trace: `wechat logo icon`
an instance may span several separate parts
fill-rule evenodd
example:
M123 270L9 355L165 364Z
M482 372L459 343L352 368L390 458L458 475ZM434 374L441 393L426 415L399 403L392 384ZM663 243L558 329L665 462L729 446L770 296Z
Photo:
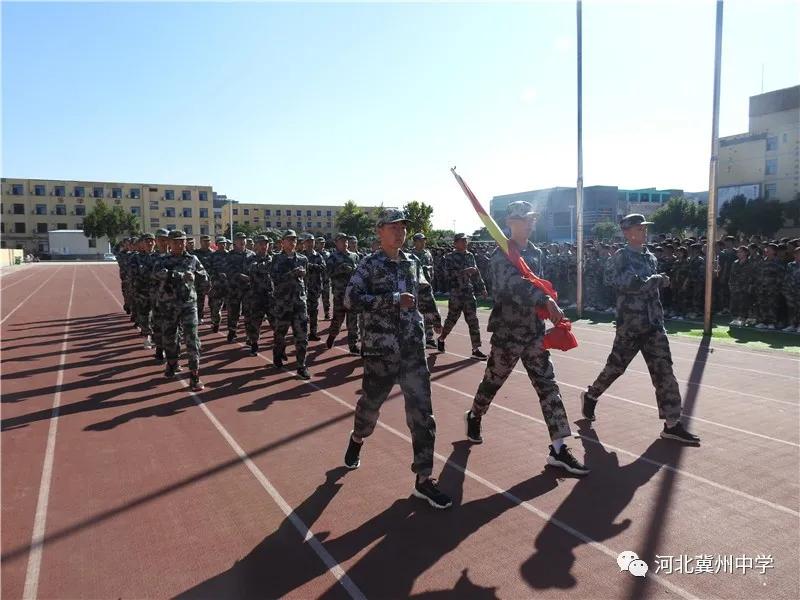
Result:
M631 551L622 551L617 558L617 563L620 569L620 572L627 571L634 576L639 577L644 577L648 570L648 566L646 562L640 559L636 553Z

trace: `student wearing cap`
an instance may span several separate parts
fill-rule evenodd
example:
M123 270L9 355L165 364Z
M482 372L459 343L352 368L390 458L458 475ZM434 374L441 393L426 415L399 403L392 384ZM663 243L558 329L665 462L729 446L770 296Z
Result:
M747 320L751 317L752 303L752 295L754 280L754 261L750 258L747 246L740 246L737 251L737 258L731 266L729 277L729 293L730 299L729 303L730 313L733 319L729 325L733 326L744 326Z
M690 245L686 289L687 300L691 310L687 316L691 319L702 318L704 313L705 297L705 260L703 256L703 245L697 242Z
M234 237L234 249L226 255L225 270L227 278L227 295L226 295L228 342L234 342L241 310L242 299L247 287L245 278L248 263L254 253L246 248L246 234L239 232Z
M129 274L129 262L132 256L135 252L133 238L125 238L120 243L119 250L116 254L118 269L123 300L123 309L130 317L131 322L135 322L135 315L132 308L133 304L133 298L131 282Z
M205 388L199 377L200 342L198 328L196 287L205 288L208 283L207 274L198 258L186 252L186 236L184 232L177 230L169 233L169 255L158 261L156 277L159 283L158 296L162 309L161 326L167 362L164 376L173 377L178 370L179 346L178 333L181 328L187 352L190 375L190 386L192 391L200 391Z
M154 254L150 263L150 281L152 331L152 343L156 349L154 354L156 361L160 364L164 362L164 344L161 324L163 320L163 308L157 292L159 283L155 275L159 268L159 263L169 255L168 248L169 230L160 227L155 234L155 247Z
M319 341L322 339L318 335L318 321L319 303L323 285L323 276L327 273L327 269L325 261L321 254L315 251L315 240L313 235L307 234L303 242L303 254L308 258L308 264L305 279L307 298L307 307L309 327L309 334L308 339L311 341Z
M554 299L523 278L517 269L502 251L494 251L490 265L494 302L487 329L492 333L490 354L483 379L478 387L471 409L465 415L467 438L474 443L482 443L481 427L482 419L487 412L493 399L520 359L536 391L551 440L546 463L578 475L589 474L589 469L574 456L564 441L571 436L570 426L555 375L549 351L544 348L545 325L536 312L538 307L546 307L551 321L556 325L563 317L563 313ZM535 227L536 215L529 202L518 201L508 204L506 222L511 234L510 243L517 246L523 259L535 274L541 273L542 251L528 240Z
M462 312L468 325L472 348L472 358L480 360L486 360L486 356L481 350L480 326L477 315L477 304L475 296L476 290L486 299L486 287L476 264L475 256L467 250L468 236L462 233L454 235L454 244L455 250L446 255L444 260L446 275L450 282L450 289L448 303L448 311L442 331L437 343L439 352L445 352L445 340L457 322Z
M215 333L219 331L221 320L221 311L227 295L227 290L228 284L226 271L227 259L226 238L223 236L218 236L215 241L217 248L209 257L208 268L208 273L211 280L211 288L208 294L210 317L212 324L212 329Z
M782 330L786 332L796 332L800 333L800 247L795 246L792 250L794 260L786 266L786 272L783 284L783 293L786 301L787 309L787 326Z
M348 251L357 255L360 260L364 258L365 254L359 251L358 243L358 239L355 235L351 235L347 237L347 247Z
M263 235L257 235L254 239L255 252L248 264L248 269L246 274L248 287L243 300L243 305L247 307L245 319L245 328L248 344L251 350L251 355L256 356L259 350L260 333L264 318L268 316L271 322L274 300L274 287L271 276L273 258L269 251L270 239Z
M764 251L764 257L759 265L756 292L757 297L756 302L758 322L755 327L759 329L777 329L778 317L778 305L782 290L782 286L786 270L784 265L777 256L778 245L774 243L768 243Z
M145 339L144 346L147 350L153 347L152 337L153 331L153 324L151 320L152 304L151 290L152 284L150 277L155 256L153 251L155 246L155 236L151 233L143 233L140 238L138 246L138 251L133 254L129 260L129 266L134 299L133 304L136 323Z
M373 433L383 403L396 383L400 385L405 401L406 421L411 433L413 454L412 472L416 475L413 494L436 508L448 508L452 503L451 499L440 491L432 475L436 427L431 404L430 373L425 355L423 317L419 310L421 294L431 295L430 287L424 288L419 284L425 279L419 263L401 249L406 239L407 215L400 209L386 209L375 225L382 249L365 258L350 279L345 292L346 309L363 313L365 327L363 341L364 368L361 394L356 407L353 430L350 435L344 461L347 468L354 469L360 467L360 454L365 439ZM441 327L438 312L430 315L438 331Z
M333 314L326 343L328 349L332 348L343 323L346 319L348 347L352 354L360 354L358 343L359 338L358 321L356 314L345 309L344 296L347 285L359 262L358 255L347 250L347 235L339 232L335 237L336 248L331 254L327 263L327 267L330 278L333 295Z
M311 378L306 366L306 357L308 338L308 318L306 300L305 276L308 269L308 257L296 251L297 235L294 230L287 230L283 235L281 242L281 253L274 258L270 275L274 285L274 308L273 313L275 321L273 360L276 367L281 368L288 359L285 352L285 336L291 326L295 344L298 377L307 380Z
M603 370L592 385L582 395L582 414L587 420L594 421L596 405L603 392L623 373L636 354L641 351L649 370L656 393L659 417L666 420L660 437L688 444L699 444L700 438L687 431L680 422L682 402L679 387L673 372L671 353L664 325L663 309L659 298L659 289L668 286L670 281L668 276L657 273L657 260L644 246L647 236L647 225L651 224L640 214L630 214L619 223L628 244L613 256L613 276L617 294L616 333L611 352Z
M432 255L426 248L427 239L423 232L414 233L413 240L414 247L411 254L420 264L433 294L434 284L434 263ZM426 321L425 328L426 346L432 348L436 348L437 346L431 322Z
M327 268L327 262L330 256L330 252L325 249L325 238L320 236L315 239L315 249L323 258L326 262L326 269L322 277L323 281L321 295L325 320L330 320L330 298L331 292L330 277Z
M210 266L211 262L212 251L210 247L211 239L210 235L200 235L200 248L196 249L192 252L200 261L209 276L211 272ZM206 297L206 292L197 289L198 299L198 321L200 325L204 323L203 317L205 309Z
M718 272L716 280L715 292L718 302L717 304L720 310L721 314L725 315L729 314L730 296L730 287L729 283L732 266L737 259L737 253L734 247L735 237L728 235L721 242L721 246L717 256L718 264Z

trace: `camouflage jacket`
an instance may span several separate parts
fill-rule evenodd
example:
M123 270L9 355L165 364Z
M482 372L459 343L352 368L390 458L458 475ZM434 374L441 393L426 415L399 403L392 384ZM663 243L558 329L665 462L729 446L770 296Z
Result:
M226 255L224 270L227 277L227 289L229 294L242 295L247 291L249 285L246 279L239 276L246 275L249 262L255 254L253 251L247 250L242 251L230 251Z
M544 335L544 324L536 314L536 307L546 304L550 296L523 278L517 269L500 249L495 249L490 260L490 268L494 305L491 312L487 328L492 334L492 345L509 341L525 343ZM529 241L527 246L519 254L537 276L541 272L543 259L542 251Z
M792 299L796 302L800 301L800 263L793 261L787 266L783 286L783 292L787 297Z
M154 268L154 276L158 282L157 299L159 303L172 306L180 306L198 302L196 289L206 289L208 285L207 273L197 257L185 252L178 256L169 255L159 258L156 262Z
M393 356L399 361L400 353L417 352L424 356L424 319L420 308L426 311L425 316L432 325L441 325L441 319L434 302L431 289L420 264L408 253L400 251L398 261L393 261L381 249L363 259L350 280L345 291L344 304L348 310L363 312L364 327L362 349L365 356ZM403 310L399 304L399 294L408 292L416 297L416 306Z
M265 299L270 300L274 293L274 287L271 276L273 258L270 254L262 256L255 254L249 261L247 267L247 275L249 279L247 295L249 299Z
M728 282L731 275L731 270L734 263L737 259L735 250L723 249L718 255L719 275L718 273L719 281Z
M206 270L206 273L210 275L211 264L211 260L214 253L210 249L206 250L198 248L191 253L198 258Z
M309 293L320 293L322 289L327 268L325 260L321 253L311 250L311 251L302 253L308 260L308 264L306 272L305 281L306 288Z
M157 255L154 253L139 253L137 252L129 259L128 268L135 289L140 292L144 292L150 289L154 282L151 276L154 262Z
M476 290L481 294L486 294L486 289L485 284L481 276L479 271L473 274L467 274L463 272L465 268L473 267L477 267L475 256L470 251L462 252L458 252L454 251L449 253L445 256L444 263L446 274L450 284L450 294L455 296L466 297L474 296Z
M349 251L341 252L337 249L332 252L326 266L334 292L344 292L348 284L350 278L355 271L359 263L358 255Z
M216 292L224 293L227 282L227 275L225 271L227 260L227 252L222 250L214 251L209 258L209 269L208 273L211 279L212 285Z
M416 259L417 259L422 268L424 274L430 285L433 285L434 273L434 262L431 254L426 248L421 251L414 249L409 253Z
M326 264L326 268L323 272L322 277L323 282L323 286L330 284L330 276L328 271L327 264L332 253L324 249L319 252Z
M759 265L758 274L758 286L762 291L780 293L786 269L783 263L777 258L772 259L764 258Z
M694 256L689 259L688 264L688 282L695 285L702 284L705 280L705 259L701 256Z
M657 258L646 249L638 251L626 246L615 253L611 260L613 272L613 285L617 292L616 313L616 326L618 330L630 333L643 333L656 328L663 329L664 325L663 309L660 299L659 289L664 286L666 279L657 272Z
M274 287L274 308L276 317L298 311L306 310L306 291L304 277L295 275L292 271L297 268L302 268L308 271L308 258L301 253L296 252L291 255L281 253L273 258L271 272L271 277Z
M743 262L737 259L731 266L728 283L731 293L751 293L753 288L754 282L755 264L753 260L749 258Z

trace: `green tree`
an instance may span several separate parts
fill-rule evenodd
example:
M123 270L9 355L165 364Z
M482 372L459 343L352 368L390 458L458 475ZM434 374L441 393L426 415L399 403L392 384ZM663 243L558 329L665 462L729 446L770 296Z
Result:
M348 200L339 212L336 220L337 228L342 232L347 234L356 236L360 241L374 235L375 221L351 200Z
M472 239L476 241L492 241L491 235L486 227L482 227L479 229L475 230L471 236Z
M683 197L677 197L670 200L656 211L650 218L654 223L654 230L659 233L682 233L688 230L693 230L699 233L706 230L706 221L707 207L690 201Z
M735 197L721 207L717 221L720 227L724 227L731 236L740 233L747 235L757 234L771 238L784 224L784 209L780 202L767 200L759 198L747 200L742 194Z
M116 245L117 238L124 234L132 235L140 232L139 222L135 215L125 212L121 206L116 205L110 208L102 200L98 200L96 205L85 217L83 223L83 233L88 238L96 238L107 237L112 246Z
M429 244L433 245L442 244L451 244L455 235L455 231L451 230L432 229L429 234L426 234Z
M606 241L614 239L618 231L618 225L610 221L603 221L595 224L592 230L594 239Z
M408 229L409 235L420 232L424 233L427 237L433 228L431 220L433 212L433 208L423 202L411 201L403 207L410 222Z

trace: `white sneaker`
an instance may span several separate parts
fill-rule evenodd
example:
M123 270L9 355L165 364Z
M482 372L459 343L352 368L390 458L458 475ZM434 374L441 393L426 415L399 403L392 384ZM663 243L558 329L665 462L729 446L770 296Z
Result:
M741 321L735 319L728 324L733 327L737 327L741 326Z
M749 318L744 321L745 326L752 326L756 324L756 320L751 318Z
M782 329L783 332L795 332L796 330L797 329L790 325Z
M777 330L777 326L774 324L772 324L767 326L767 329L773 330Z
M146 349L152 349L153 347L151 336L147 336L144 341L143 347Z
M766 329L767 327L767 325L763 323L757 323L754 327L757 329Z

